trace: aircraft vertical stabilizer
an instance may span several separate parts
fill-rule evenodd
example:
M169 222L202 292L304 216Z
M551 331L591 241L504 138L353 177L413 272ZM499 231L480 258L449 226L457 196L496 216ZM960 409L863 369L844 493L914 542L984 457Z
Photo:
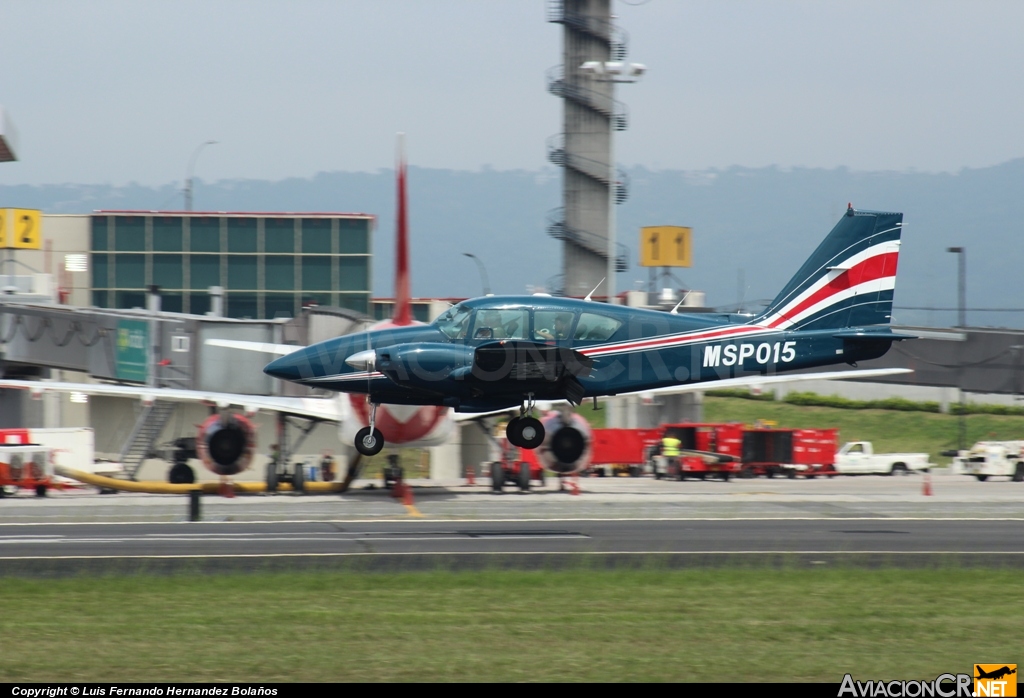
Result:
M754 324L786 330L810 330L888 325L891 317L903 214L853 210L852 205L840 221L770 305L764 313L754 320Z

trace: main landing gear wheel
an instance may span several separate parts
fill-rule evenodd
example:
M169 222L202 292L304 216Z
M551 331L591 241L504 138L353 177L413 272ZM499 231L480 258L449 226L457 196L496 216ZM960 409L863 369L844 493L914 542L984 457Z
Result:
M372 456L377 454L384 448L384 439L382 434L379 429L368 427L364 427L357 432L355 439L355 447L360 454L367 456Z
M538 419L531 417L522 417L517 420L516 428L518 432L517 436L519 441L518 445L523 448L534 449L538 447L543 443L545 436L545 431L543 425Z
M506 437L513 446L522 447L521 440L521 435L522 417L513 417L508 423L506 427Z

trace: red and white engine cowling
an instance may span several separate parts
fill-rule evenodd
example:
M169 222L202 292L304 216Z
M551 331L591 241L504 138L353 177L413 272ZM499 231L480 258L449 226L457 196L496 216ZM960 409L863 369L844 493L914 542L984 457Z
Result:
M244 416L226 413L211 416L200 425L196 439L196 450L198 457L207 469L218 475L225 476L235 475L245 470L251 465L256 447L256 431L252 422Z
M545 468L559 474L566 475L580 472L589 466L592 454L592 437L591 428L587 420L570 410L559 411L555 410L546 414L541 420L545 430L545 440L537 450L538 459Z

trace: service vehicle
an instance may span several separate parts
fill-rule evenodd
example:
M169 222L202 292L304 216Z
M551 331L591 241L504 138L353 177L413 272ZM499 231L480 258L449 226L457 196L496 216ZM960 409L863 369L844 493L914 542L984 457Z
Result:
M834 477L836 472L833 466L837 447L837 431L833 429L797 429L779 428L757 425L745 429L743 435L741 477L754 477L762 475L771 478L777 475L794 478L798 475L811 479L819 475Z
M640 477L644 471L644 467L648 461L650 449L659 442L662 436L662 428L605 428L592 430L591 449L591 461L587 472L598 477L619 476Z
M993 476L1005 476L1016 482L1024 482L1024 440L1012 441L982 441L975 444L967 451L961 451L953 460L953 471L975 477L982 482Z
M853 441L845 444L836 455L834 465L837 472L848 475L865 474L902 475L914 472L928 472L933 465L929 462L927 453L874 453L872 443L867 441Z
M52 453L50 448L36 444L18 443L2 443L0 447L0 498L4 497L8 492L23 489L34 491L37 497L45 497L49 488L57 486L53 479Z
M683 423L662 425L655 448L651 455L651 470L656 479L664 478L682 480L688 478L703 479L714 477L727 481L742 471L741 455L744 426L739 423ZM660 452L660 439L672 436L680 441L680 457L670 457Z

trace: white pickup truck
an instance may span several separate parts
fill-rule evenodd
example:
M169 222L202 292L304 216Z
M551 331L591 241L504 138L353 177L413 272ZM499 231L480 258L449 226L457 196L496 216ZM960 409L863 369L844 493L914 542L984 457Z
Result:
M871 442L858 441L846 443L836 455L834 466L836 471L842 474L867 474L900 475L915 471L928 472L932 465L928 460L928 453L892 453L874 454Z
M984 441L976 443L969 451L960 451L958 456L953 459L953 467L955 472L976 477L980 481L985 481L991 476L1008 476L1015 482L1024 482L1024 441Z

